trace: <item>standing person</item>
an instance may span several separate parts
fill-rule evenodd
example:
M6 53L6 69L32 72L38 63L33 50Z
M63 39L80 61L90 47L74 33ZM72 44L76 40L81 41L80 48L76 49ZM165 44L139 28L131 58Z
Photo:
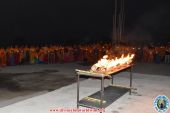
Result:
M23 48L20 48L19 51L19 64L23 64L24 62L24 52Z
M165 64L170 64L170 47L168 48L167 46L165 56Z
M48 64L48 50L47 46L43 46L45 47L42 47L43 53L42 51L43 57L43 62L46 64Z
M73 62L74 61L73 48L71 48L70 53L70 62ZM83 58L83 55L82 56Z
M89 64L93 64L95 62L93 58L92 50L89 48L87 54L87 60Z
M58 62L61 63L62 62L61 53L61 49L59 48L57 52Z
M49 54L49 59L51 64L54 64L55 62L55 54L53 46L52 45L49 49L50 53Z
M143 49L143 57L142 62L148 62L148 55L149 57L148 53L149 55L149 50L147 46L144 46Z
M4 48L2 48L1 51L1 66L6 66L6 52Z
M16 66L17 65L19 64L19 50L18 46L15 46L14 51L14 56L15 62L14 60Z
M93 50L93 54L94 62L97 62L99 58L99 51L97 47L96 46Z
M165 47L161 46L160 49L160 53L161 61L164 61L165 56L166 52L166 51Z
M39 51L38 49L35 49L34 54L34 62L35 64L39 64L39 53L38 55Z
M148 49L149 54L148 55L148 63L152 63L153 61L153 57L154 59L153 54L154 54L152 48Z
M63 63L64 59L64 47L61 47L59 53L59 58L60 56L59 60L60 58L60 63Z
M32 46L30 49L30 64L35 64L36 54L36 48Z
M14 66L15 64L15 54L13 48L11 48L9 56L10 62L10 66Z
M84 54L81 46L79 46L80 50L79 48L80 53L79 56L79 61L83 61L83 54ZM72 51L71 54L72 56Z
M65 58L63 59L65 63L69 62L69 52L67 48L65 48L64 51L64 56L63 57Z
M27 44L24 49L24 63L27 64L29 63L30 59L30 48L28 48Z
M86 63L87 63L87 48L85 46L83 49L83 62Z
M160 52L158 47L155 47L155 53L154 51L155 55L154 54L155 61L156 63L160 63L161 61Z
M39 51L38 56L39 60L39 64L43 64L44 62L44 54L45 54L43 49L41 48Z
M143 57L143 52L141 48L139 46L136 51L136 60L139 62L141 62Z
M78 49L77 47L74 47L74 61L78 61L78 57L79 55L78 52L79 54Z
M9 57L10 55L10 51L8 47L6 50L6 63L9 67L10 63L10 59Z
M1 52L2 51L0 47L0 66L2 66L2 58L3 60L1 53Z

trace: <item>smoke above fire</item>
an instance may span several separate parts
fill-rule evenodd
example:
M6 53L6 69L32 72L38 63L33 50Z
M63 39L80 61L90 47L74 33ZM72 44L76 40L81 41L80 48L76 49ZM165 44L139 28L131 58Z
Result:
M167 38L167 34L165 34L165 30L166 32L169 28L169 18L170 20L169 12L170 6L169 8L170 2L165 2L162 4L160 4L155 7L151 6L152 7L154 7L151 10L144 14L139 17L133 25L132 29L131 27L130 29L132 30L128 30L127 39L130 41L148 42L149 41L158 41L163 38L163 39Z

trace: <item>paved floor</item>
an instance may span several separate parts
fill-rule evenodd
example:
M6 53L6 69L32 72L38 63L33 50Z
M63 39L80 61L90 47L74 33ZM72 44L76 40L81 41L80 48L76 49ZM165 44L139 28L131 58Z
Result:
M137 73L147 74L158 75L163 75L170 76L170 64L162 64L148 63L136 63L134 67L133 71Z
M74 70L76 67L79 68L86 69L87 67L82 66L78 64L70 63L66 63L68 64L64 64L44 65L27 65L17 66L13 66L2 68L0 70L0 107L2 107L28 98L52 91L64 86L74 83L76 81L75 78L75 74Z
M13 66L2 68L0 70L0 107L2 107L28 98L46 93L50 92L62 87L73 83L76 82L74 69L78 68L79 69L89 69L90 67L89 65L85 65L80 63L66 63L64 64L60 64L40 65L31 65ZM137 63L134 67L133 71L136 73L151 74L147 76L154 75L158 75L162 76L164 75L169 76L170 74L170 65L160 64L145 64Z
M105 109L105 113L156 113L156 109L154 108L153 103L155 99L158 95L165 95L170 98L170 87L169 89L170 83L170 77L168 76L159 76L161 75L154 76L156 75L140 74L134 73L133 86L137 88L138 90L131 95L127 93L112 104ZM48 93L38 96L7 106L0 109L0 113L81 113L79 112L62 112L50 111L53 110L68 110L75 109L76 107L76 83L69 85ZM92 94L96 92L100 89L100 80L89 79L87 80L81 81L80 94L80 98L82 98ZM115 84L128 85L129 81L129 77L127 72L122 72L124 73L119 73L115 78ZM110 81L105 81L105 86L108 86L109 82ZM85 110L87 108L81 107L80 108L81 110ZM167 113L170 113L170 110L168 110ZM83 113L85 112L80 112Z

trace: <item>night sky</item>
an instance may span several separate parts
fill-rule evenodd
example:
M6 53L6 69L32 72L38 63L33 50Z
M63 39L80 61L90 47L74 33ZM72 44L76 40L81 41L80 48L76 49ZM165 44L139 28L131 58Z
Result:
M0 34L1 44L14 44L19 43L23 44L30 43L45 43L58 42L67 41L65 42L83 41L87 42L90 40L94 41L101 40L110 40L112 35L113 21L114 4L114 0L0 0ZM130 40L143 41L143 40L148 41L160 42L161 41L170 41L170 4L170 0L125 0L125 7L126 19L125 30L126 38Z

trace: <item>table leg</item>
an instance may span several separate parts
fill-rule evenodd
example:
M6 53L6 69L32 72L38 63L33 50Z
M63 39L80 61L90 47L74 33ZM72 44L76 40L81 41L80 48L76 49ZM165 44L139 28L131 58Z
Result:
M104 90L104 78L102 76L101 81L101 91L100 104L100 108L103 109L103 102ZM102 113L102 112L101 111L101 113Z
M114 76L112 74L111 83L113 85Z
M131 95L132 89L131 90L132 84L132 67L130 67L130 90L129 94Z
M79 87L80 83L79 82L79 78L80 78L78 74L77 77L77 108L79 108Z

